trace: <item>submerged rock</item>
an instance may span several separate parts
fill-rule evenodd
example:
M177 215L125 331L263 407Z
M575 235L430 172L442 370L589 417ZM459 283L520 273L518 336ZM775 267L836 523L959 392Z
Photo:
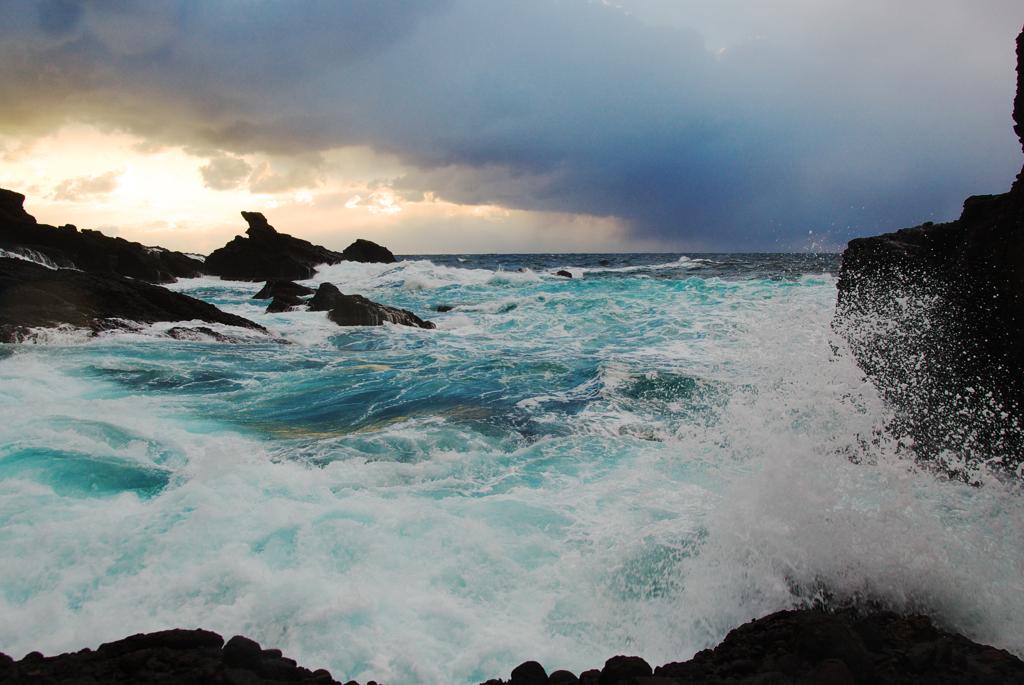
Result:
M250 299L271 299L278 295L301 296L314 294L314 290L305 286L286 280L268 280L262 289Z
M0 188L0 250L19 255L57 267L73 268L88 272L102 274L115 274L155 283L173 282L182 277L197 277L206 273L203 262L181 253L107 236L99 231L78 229L70 224L60 227L37 223L35 219L23 209L25 195Z
M205 261L205 267L209 273L228 280L257 281L284 280L288 281L309 279L314 275L317 266L325 264L335 264L343 260L342 254L277 231L260 212L243 212L242 215L249 225L246 233L248 237L237 236L229 243L210 254Z
M911 437L918 458L933 459L952 454L970 465L994 459L1011 471L1024 460L1024 429L1019 418L1024 407L1024 169L1008 193L967 198L960 218L947 224L927 224L880 236L851 240L843 256L834 328L847 339L860 367L876 385L897 416L890 428L898 435ZM1018 136L1024 131L1024 32L1017 38L1018 86L1014 115Z
M427 329L435 329L435 324L421 319L411 312L379 304L358 295L344 295L332 283L322 283L314 295L308 302L310 311L327 311L329 320L341 326L378 326L388 322L401 325L412 326Z
M68 269L53 269L19 259L0 258L0 342L12 343L21 341L31 334L31 328L49 328L65 325L88 329L95 333L103 330L129 328L134 324L144 324L165 321L185 321L198 320L248 328L266 333L266 329L245 318L224 312L213 305L160 286L118 276L94 274Z
M388 249L373 242L363 239L358 239L342 252L343 260L366 263L394 263L398 261Z
M293 310L300 306L306 305L306 301L294 295L282 294L275 295L266 310L266 313L279 313Z

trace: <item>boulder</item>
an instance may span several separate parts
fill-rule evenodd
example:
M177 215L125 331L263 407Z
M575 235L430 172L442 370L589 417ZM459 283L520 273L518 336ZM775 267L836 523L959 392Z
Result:
M314 293L313 289L298 284L291 281L283 280L269 280L259 292L251 298L259 300L266 299L271 299L278 295L301 296L310 295Z
M131 327L132 323L143 324L165 321L184 321L199 320L210 323L219 323L266 332L263 327L242 317L223 312L213 305L156 285L115 275L102 275L67 269L53 269L20 259L0 258L0 342L19 342L31 333L31 328L49 328L64 325L89 329L94 333L104 330Z
M275 296L266 309L266 313L279 313L289 311L305 304L304 300L294 295L280 294Z
M246 233L248 237L236 236L232 241L212 253L206 258L205 267L209 273L228 280L255 281L283 280L288 281L309 279L313 276L317 267L324 264L335 264L343 260L342 254L277 231L261 213L242 211L242 215L249 225Z
M911 439L918 459L962 460L969 468L949 468L949 474L969 479L970 466L994 459L1010 472L1024 460L1024 442L1019 417L1024 405L1024 169L1007 194L968 197L958 220L943 224L928 223L884 235L852 240L843 254L833 328L847 339L857 362L895 412L891 431ZM1018 86L1014 115L1018 136L1024 128L1024 31L1017 40Z
M358 239L342 252L343 260L366 263L394 263L398 261L388 249L373 242L363 239Z
M411 312L379 304L358 295L343 295L334 284L322 283L314 295L308 302L310 311L327 311L329 320L341 326L382 326L385 322L428 329L435 329L433 322L422 320Z
M566 278L572 279L573 277L571 273L565 270L560 270L555 273L556 276Z
M80 230L70 224L58 227L39 223L23 209L24 195L0 188L0 250L27 257L32 260L99 274L116 274L155 283L173 282L182 277L197 277L206 273L203 262L185 254L104 235L100 230Z

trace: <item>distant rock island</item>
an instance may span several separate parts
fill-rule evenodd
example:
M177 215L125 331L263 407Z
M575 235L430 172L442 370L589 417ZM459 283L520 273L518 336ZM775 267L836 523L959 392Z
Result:
M1007 194L968 197L959 220L943 224L927 223L880 236L851 240L843 256L834 328L847 339L859 365L895 411L894 432L913 440L915 453L926 461L953 453L968 464L993 463L1010 473L1024 463L1024 294L1024 168ZM1024 150L1024 30L1017 39L1018 83L1013 111L1014 127ZM959 476L970 478L965 469L953 469Z
M247 319L221 311L213 305L156 285L210 274L231 280L268 281L258 297L273 298L268 311L281 313L308 303L298 297L314 291L290 281L312 278L319 266L347 261L394 263L396 259L388 249L361 238L340 253L276 231L260 212L241 212L249 227L246 238L239 236L204 259L103 235L100 231L81 230L71 225L57 227L41 224L23 209L24 195L0 188L0 343L16 343L28 340L36 329L67 327L88 330L91 334L159 322L192 321L230 325L267 333L265 328ZM382 325L386 322L430 329L435 325L407 311L381 305L356 295L344 296L330 283L319 286L324 293L312 311L328 311L328 319L342 326ZM238 341L205 327L175 328L167 334L178 339L209 339L228 342Z

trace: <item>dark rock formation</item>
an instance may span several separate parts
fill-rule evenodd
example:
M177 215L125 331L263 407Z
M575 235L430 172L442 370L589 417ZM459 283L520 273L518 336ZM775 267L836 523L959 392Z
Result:
M310 295L314 293L313 289L285 280L269 280L261 290L250 299L271 299L279 295L300 296Z
M565 270L560 270L555 273L556 276L561 277L572 279L573 277L571 273Z
M208 273L230 280L253 281L282 280L304 280L312 277L317 266L324 264L336 264L344 259L341 254L303 240L276 231L261 213L243 211L242 215L249 225L246 232L248 237L237 236L230 242L207 257L205 264Z
M936 225L930 223L889 234L851 241L843 255L834 328L848 340L858 363L895 411L894 432L913 438L916 456L929 460L950 453L970 463L1002 461L1003 467L1011 470L1024 460L1024 442L1020 417L1024 402L1024 170L1007 194L969 197L958 221ZM1014 115L1018 136L1024 129L1024 31L1017 40L1018 86Z
M358 295L343 295L334 284L322 283L314 295L308 302L310 311L327 311L329 320L341 326L382 326L385 322L428 329L435 329L433 322L422 320L409 311L378 304Z
M308 685L338 685L327 670L311 671L297 665L294 660L283 657L280 650L263 648L256 642L237 635L225 644L221 635L203 630L183 630L177 629L148 634L141 634L101 645L95 652L88 649L47 658L35 651L16 662L0 653L0 683L107 683L138 684L163 683L170 685L260 685L264 683L302 683Z
M56 266L103 274L116 274L156 283L174 282L181 277L197 277L206 272L203 262L181 253L142 245L119 238L105 236L100 231L80 230L69 224L59 228L39 223L23 209L24 195L0 188L0 250L32 257L39 261L41 257Z
M342 258L347 261L352 261L366 263L395 263L397 261L393 254L386 248L370 241L362 239L358 239L342 252Z
M29 335L31 328L67 325L89 329L94 332L118 328L130 328L132 323L152 323L160 321L184 321L197 320L243 327L266 333L264 328L245 318L223 312L210 304L159 286L114 275L93 274L69 269L52 269L19 259L0 258L0 342L19 342Z
M734 629L717 647L699 652L690 661L671 663L653 669L640 657L613 656L601 670L584 671L578 680L581 685L669 685L725 683L743 683L747 685L870 685L998 683L1002 685L1024 684L1024 662L1008 652L978 644L958 634L947 633L934 627L927 616L902 617L887 611L862 617L843 614L832 615L814 610L781 611ZM577 681L560 670L544 681L538 677L543 671L536 662L528 662L514 669L509 685L519 682L515 674L528 665L532 683L555 685L555 675L559 674L559 684ZM486 685L506 685L500 680L489 680Z
M298 307L307 303L304 300L294 295L279 294L275 296L266 309L266 313L279 313L293 310Z
M434 310L440 313L444 313L452 311L454 308L454 306L448 305L438 305Z

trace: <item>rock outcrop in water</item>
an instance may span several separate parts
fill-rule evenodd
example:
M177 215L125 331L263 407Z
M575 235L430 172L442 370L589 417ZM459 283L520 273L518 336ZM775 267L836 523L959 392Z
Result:
M308 302L310 311L327 311L329 320L341 326L379 326L387 322L401 325L417 327L425 329L435 329L435 324L421 319L411 312L379 304L358 295L345 295L339 291L337 287L329 283L322 283L314 295Z
M25 195L0 188L0 250L32 257L39 261L47 261L57 266L101 274L114 274L156 283L174 282L179 278L197 277L204 273L204 263L182 253L143 245L120 238L108 237L99 231L87 230L80 231L72 225L57 227L37 223L36 219L24 210Z
M398 261L388 249L373 242L363 239L358 239L342 251L342 256L344 260L364 263L394 263Z
M324 264L335 264L344 260L342 254L277 231L268 222L262 213L242 211L242 215L249 225L246 233L248 237L237 236L225 246L216 250L207 257L205 264L208 273L230 280L253 281L282 280L304 280L312 277L317 267Z
M603 667L576 674L562 670L548 674L539 662L527 661L512 670L509 681L491 679L484 685L678 685L726 683L753 685L917 685L921 684L1024 685L1024 664L1014 655L935 628L927 616L901 617L891 613L879 613L860 618L806 610L779 612L735 628L717 648L700 651L691 661L670 663L654 668L637 656L614 656ZM309 671L275 649L263 649L257 642L237 635L225 644L221 635L203 630L172 630L136 635L98 647L48 658L34 651L16 662L0 653L0 683L164 683L168 685L261 685L265 683L304 683L308 685L334 685L338 683L327 670Z
M834 326L849 342L859 364L897 413L893 429L914 440L916 454L926 459L952 455L968 463L1001 459L1004 469L1016 470L1024 460L1021 415L1024 404L1024 169L1008 193L967 198L961 218L947 224L927 224L890 234L852 240L844 252ZM1018 86L1013 116L1024 149L1024 32L1017 38Z
M248 328L266 333L263 327L242 317L223 312L213 305L156 285L115 275L94 274L68 269L55 269L20 259L0 258L0 342L13 343L25 340L34 328L50 328L66 325L90 330L94 333L109 329L131 328L132 324L198 320Z

